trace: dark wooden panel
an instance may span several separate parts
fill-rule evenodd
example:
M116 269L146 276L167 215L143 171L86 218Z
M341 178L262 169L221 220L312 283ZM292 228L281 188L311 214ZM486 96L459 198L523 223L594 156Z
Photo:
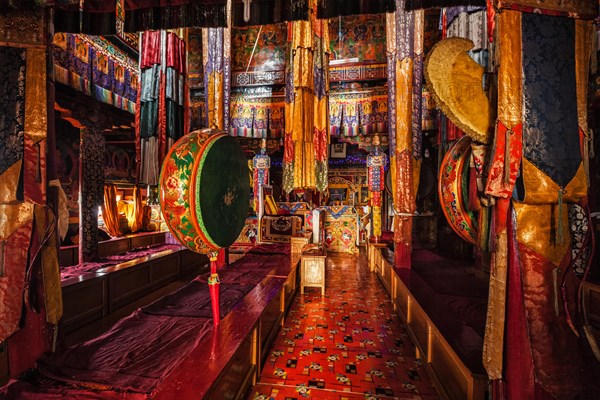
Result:
M165 243L165 238L166 232L159 232L152 234L153 242L153 244L156 244Z
M151 278L153 286L157 286L174 281L178 279L180 273L179 268L179 258L177 254L171 254L160 258L152 262L151 267Z
M600 285L596 285L586 282L584 287L585 287L588 317L590 323L595 327L600 329Z
M283 288L281 288L277 294L269 303L265 308L261 316L260 322L261 346L261 360L263 363L269 352L275 336L279 328L279 324L283 315L281 311L281 299Z
M88 280L63 287L63 316L61 324L65 332L69 332L93 321L101 319L108 313L107 300L107 279L105 275Z
M78 250L77 246L65 246L60 248L59 253L59 264L62 268L62 266L69 266L78 264Z
M131 244L131 248L133 249L137 248L150 246L154 243L153 238L154 240L153 235L145 234L141 234L143 235L132 235L130 238Z
M252 335L250 334L241 345L239 349L236 351L228 365L221 374L217 382L212 387L210 391L205 397L207 399L214 399L233 400L241 398L249 388L252 383L252 376L256 371L256 366L253 362L252 357L253 353L252 340Z
M126 252L130 249L130 239L127 237L123 237L107 241L99 242L98 249L98 256L103 257L120 254Z
M109 312L112 312L122 306L141 297L148 292L151 284L151 275L148 263L143 263L125 270L114 272L109 274Z
M287 312L289 309L299 286L299 274L297 273L297 269L293 269L288 278L284 286L285 306L284 312L288 313Z
M209 262L207 256L202 254L197 253L187 249L179 251L181 277L184 278L193 276L205 271L208 267Z

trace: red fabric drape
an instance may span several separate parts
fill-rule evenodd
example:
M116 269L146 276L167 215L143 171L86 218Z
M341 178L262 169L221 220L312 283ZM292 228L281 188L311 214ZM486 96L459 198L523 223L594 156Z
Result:
M140 69L148 68L155 64L160 64L160 31L147 31L142 36L142 47Z
M147 31L142 34L141 64L141 82L138 94L138 106L136 110L136 158L139 158L139 182L150 185L157 185L160 168L171 144L188 132L189 124L189 90L186 80L186 61L187 57L185 41L178 37L174 32L156 31ZM183 88L179 86L183 81Z
M178 37L175 33L169 32L167 35L167 50L166 59L167 67L171 67L175 69L180 73L185 73L185 50L185 42Z

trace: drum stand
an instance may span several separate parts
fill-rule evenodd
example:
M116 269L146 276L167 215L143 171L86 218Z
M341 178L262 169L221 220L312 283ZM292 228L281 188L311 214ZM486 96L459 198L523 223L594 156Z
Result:
M212 306L212 310L214 326L217 326L220 322L220 305L219 301L220 287L220 282L219 277L217 271L217 265L218 251L212 251L207 254L209 258L210 262L210 268L211 274L208 280L209 289L211 300Z

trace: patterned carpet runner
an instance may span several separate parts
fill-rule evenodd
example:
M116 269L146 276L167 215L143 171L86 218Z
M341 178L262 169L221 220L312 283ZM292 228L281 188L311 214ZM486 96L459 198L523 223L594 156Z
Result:
M415 358L415 347L409 338L401 320L393 310L392 302L376 276L368 271L367 261L364 255L356 256L330 253L327 259L326 284L326 294L321 298L320 289L306 288L304 295L298 294L264 365L260 380L249 392L248 400L277 400L308 399L331 400L378 399L429 400L440 398L420 360Z

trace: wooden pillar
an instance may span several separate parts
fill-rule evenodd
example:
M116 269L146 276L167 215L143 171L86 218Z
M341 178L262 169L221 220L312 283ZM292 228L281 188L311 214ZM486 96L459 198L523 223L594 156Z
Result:
M104 173L104 163L105 141L101 132L94 128L85 125L80 132L80 162L79 166L80 170L79 191L79 240L78 251L80 263L90 261L97 257L98 253L98 209L103 203Z
M418 186L419 161L415 157L413 149L415 142L418 147L421 132L418 125L420 113L414 111L421 106L420 101L415 101L414 84L421 81L422 67L423 16L421 11L404 11L405 0L396 0L396 11L387 15L386 28L388 59L388 77L390 153L390 167L392 176L395 217L394 216L395 267L410 268L412 247L412 223L413 215L416 210L416 190Z
M122 115L112 114L99 103L91 102L80 98L72 99L59 95L54 106L61 113L61 117L80 130L79 195L79 240L78 249L79 263L90 261L97 256L98 244L98 210L103 203L105 142L103 131L111 128L113 124L118 125L123 124Z

